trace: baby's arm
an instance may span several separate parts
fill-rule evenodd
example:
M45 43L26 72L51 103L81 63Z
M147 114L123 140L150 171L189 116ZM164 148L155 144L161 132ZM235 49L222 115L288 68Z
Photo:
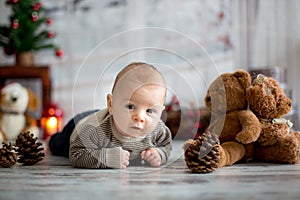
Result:
M111 148L107 149L106 159L106 163L108 167L114 168L118 168L125 169L129 164L129 159L130 153L122 148L123 147L118 147L114 148Z
M80 137L75 131L72 135L70 142L70 154L69 158L71 162L74 167L91 168L126 168L129 163L129 151L124 150L120 147L111 148L107 148L109 142L108 138L104 135L99 135L99 132L97 132L95 127L91 126L84 126L84 132L81 132Z

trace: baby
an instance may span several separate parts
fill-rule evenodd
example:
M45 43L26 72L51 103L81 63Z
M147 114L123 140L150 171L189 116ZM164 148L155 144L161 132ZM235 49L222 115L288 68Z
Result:
M77 116L67 124L63 131L52 136L49 142L50 149L54 155L61 155L68 156L73 166L87 168L126 168L133 159L140 158L147 162L151 167L157 167L166 163L171 151L172 139L171 132L161 120L160 118L163 111L167 88L165 79L159 71L151 65L144 63L131 63L122 70L117 76L112 90L112 94L107 94L107 108L100 111L91 111Z

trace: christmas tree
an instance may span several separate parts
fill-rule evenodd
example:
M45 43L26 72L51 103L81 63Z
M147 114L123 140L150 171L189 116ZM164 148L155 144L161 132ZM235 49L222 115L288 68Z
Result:
M11 14L9 17L9 25L0 25L0 46L3 47L5 53L8 55L16 54L24 52L33 51L38 51L44 49L54 49L56 56L60 57L63 55L63 51L58 47L51 43L51 39L53 39L56 34L52 31L48 30L48 28L52 23L52 19L46 17L46 11L38 0L6 0L6 5L11 7Z

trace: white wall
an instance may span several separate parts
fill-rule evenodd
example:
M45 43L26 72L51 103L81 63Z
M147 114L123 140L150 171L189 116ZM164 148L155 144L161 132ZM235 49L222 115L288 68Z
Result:
M298 123L300 125L299 117L300 109L300 91L299 89L300 81L299 77L300 73L300 17L299 11L300 7L300 0L245 0L247 1L232 0L233 10L233 14L238 17L233 20L234 25L235 41L235 56L236 64L248 68L269 68L278 67L287 71L286 81L288 94L293 101L294 107L292 111L298 113L298 119L294 119L294 123Z
M67 121L75 113L89 109L106 107L105 96L110 91L114 77L119 70L131 61L145 61L153 64L159 68L165 75L169 85L169 98L174 91L181 99L183 105L188 106L193 103L203 105L203 97L210 82L223 71L234 71L232 55L231 26L230 0L219 0L215 1L205 0L198 1L192 0L185 1L177 0L105 0L101 1L93 0L76 1L64 0L42 0L43 5L50 11L49 15L54 21L52 29L58 33L54 41L62 46L65 52L64 58L57 60L52 51L44 51L36 54L36 63L50 65L52 76L52 93L53 101L57 102L65 111ZM6 6L0 5L0 23L7 22L8 11ZM0 64L14 64L14 58L0 54Z

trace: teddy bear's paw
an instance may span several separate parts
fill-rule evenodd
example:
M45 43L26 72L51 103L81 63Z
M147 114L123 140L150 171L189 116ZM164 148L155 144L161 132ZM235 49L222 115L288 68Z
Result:
M258 160L266 162L278 163L291 164L295 164L299 162L299 155L300 151L299 147L299 143L296 138L292 135L290 135L285 137L281 140L275 145L269 146L258 146L256 147L255 156Z
M220 143L218 138L217 135L209 132L207 132L193 140L189 140L185 142L184 147L185 152L184 153L184 157L187 167L194 173L209 173L215 171L218 167L218 163L220 160Z

